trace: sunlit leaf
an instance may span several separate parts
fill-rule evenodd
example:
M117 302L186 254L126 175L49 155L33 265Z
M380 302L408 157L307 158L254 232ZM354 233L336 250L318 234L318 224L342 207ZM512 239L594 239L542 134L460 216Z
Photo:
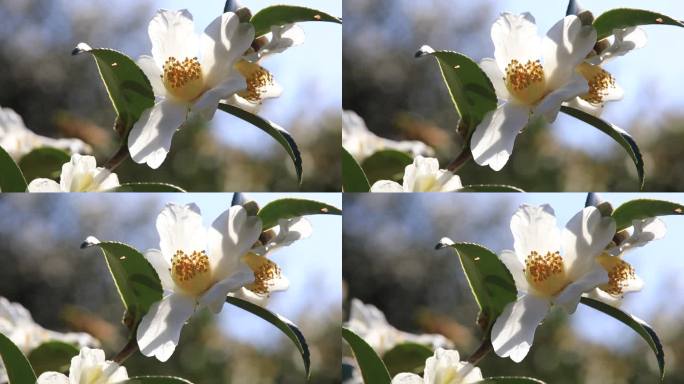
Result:
M270 32L272 26L280 26L293 23L315 21L329 22L341 24L342 20L339 18L317 10L300 6L282 5L274 5L260 10L254 15L250 21L255 29L255 36L261 36Z
M401 180L404 174L406 166L413 164L413 159L409 154L395 150L382 150L376 152L364 160L361 165L368 178L370 185L379 180L392 180L394 181Z
M415 343L403 343L397 345L383 354L382 358L389 372L392 377L399 373L405 372L422 373L424 368L426 359L433 355L433 350L427 347L427 346Z
M342 148L342 159L343 191L346 192L369 192L370 188L369 182L364 171L348 151L344 148Z
M309 215L341 215L342 211L335 207L321 202L310 200L290 198L286 198L270 202L259 210L258 215L262 221L262 229L265 230L273 227L277 225L279 220Z
M612 35L615 29L621 29L643 25L669 25L673 26L684 27L684 23L662 14L651 11L638 9L620 8L612 9L602 14L596 18L593 25L597 31L599 40Z
M22 157L19 161L19 166L26 179L31 180L39 178L58 179L60 175L63 164L70 162L71 156L64 151L56 148L46 147L35 149Z
M684 214L684 205L668 201L648 199L638 199L626 202L614 210L612 215L615 220L618 231L629 227L633 225L633 221L654 217L670 215L680 215Z
M490 377L476 383L477 384L545 384L545 382L534 378L524 377Z
M5 150L0 146L0 192L26 192L27 184L25 179L19 167Z
M342 336L351 348L357 362L359 366L365 383L382 384L390 384L391 378L389 373L381 358L375 352L364 340L352 331L346 328L342 328Z
M526 192L521 189L514 186L504 185L491 185L467 185L462 188L459 192Z
M189 381L181 378L176 377L164 376L137 376L124 381L120 382L120 384L193 384Z
M179 187L175 186L171 184L163 183L125 183L109 191L110 192L155 192L159 193L178 192L186 192Z
M29 352L28 358L37 376L46 371L67 372L73 357L79 354L79 349L75 346L71 344L57 341L51 341L42 344Z
M29 362L19 349L8 337L1 333L0 334L0 356L4 364L7 375L9 379L9 384L30 384L36 382L36 376Z

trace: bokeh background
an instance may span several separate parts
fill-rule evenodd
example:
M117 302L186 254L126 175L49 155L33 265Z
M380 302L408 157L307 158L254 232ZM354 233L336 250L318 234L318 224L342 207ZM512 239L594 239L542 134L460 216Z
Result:
M70 52L81 40L95 47L106 47L121 51L134 58L150 52L151 46L147 32L147 25L157 9L188 9L194 16L196 33L201 33L210 22L222 13L225 1L137 0L3 0L0 4L0 64L0 106L13 108L23 117L28 127L40 134L55 137L79 137L93 145L100 165L113 154L119 143L112 130L115 114L92 59L88 57L73 57ZM263 62L285 89L281 98L265 101L260 114L287 129L301 148L304 165L304 179L301 191L339 191L341 185L339 166L341 86L341 26L329 23L300 23L306 34L306 43ZM299 191L293 165L283 148L262 131L228 114L219 111L211 123L188 125L175 135L170 155L160 169L153 170L128 160L118 171L122 182L149 181L169 182L190 191ZM270 5L283 4L310 6L339 17L342 13L342 0L321 2L313 0L251 0L242 2L254 12Z
M365 119L370 129L381 136L396 139L419 139L435 147L443 167L455 158L463 143L455 134L458 118L435 61L430 58L414 59L414 53L425 43L436 49L459 51L478 61L485 57L493 57L490 27L501 12L531 12L536 18L541 35L565 15L567 1L542 2L534 0L490 0L478 1L456 0L344 0L343 72L344 76L343 108L355 111ZM648 45L606 65L625 90L625 97L621 102L609 104L602 118L621 127L634 136L643 152L647 176L645 189L656 192L684 190L684 164L679 159L684 138L684 123L681 66L684 52L675 45L684 35L684 30L673 27L646 26ZM635 168L625 151L607 136L589 125L562 114L551 127L532 127L518 137L512 158L502 171L496 172L471 162L459 171L466 184L507 183L531 191L638 191ZM680 2L664 0L581 0L581 4L598 15L609 9L627 7L655 10L678 19L684 18L684 9Z
M201 208L205 225L210 225L216 217L230 206L232 194L180 194L30 195L0 195L0 259L5 268L0 268L0 295L26 306L36 322L49 329L87 331L102 340L107 357L111 357L123 347L127 335L121 323L123 308L101 253L98 249L79 250L80 243L90 234L104 240L125 242L140 250L159 247L159 238L155 226L157 215L166 203L196 203ZM164 364L136 353L125 363L130 375L158 374L181 376L195 383L210 384L239 383L303 383L305 375L301 358L293 343L271 324L235 307L226 304L218 317L205 310L198 311L183 329L179 345L171 359ZM274 253L272 258L291 282L289 290L271 295L267 308L288 318L297 324L310 345L313 383L339 383L341 351L341 218L337 216L308 216L313 228L312 235ZM308 198L341 207L341 194L247 194L261 206L270 201L286 197Z
M520 204L552 204L560 228L585 205L586 194L567 194L344 194L345 215L343 226L343 278L345 286L345 312L351 299L355 297L380 308L386 315L390 324L404 331L419 333L440 333L452 340L462 356L467 356L476 350L482 335L475 323L478 311L457 257L451 249L435 250L435 246L444 235L457 242L473 242L481 244L497 253L504 249L512 249L513 240L509 225L512 216ZM631 329L614 319L581 304L575 314L570 316L555 308L537 331L534 343L526 359L520 365L490 354L479 364L485 377L504 375L532 376L553 384L658 383L658 370L655 357L646 343ZM621 309L648 322L662 339L666 357L665 383L684 383L684 368L680 363L684 355L684 323L682 319L684 262L680 242L684 229L684 217L663 217L668 232L664 238L629 252L626 258L645 282L644 289L625 298ZM684 194L604 194L603 198L616 206L636 198L654 198L684 203Z

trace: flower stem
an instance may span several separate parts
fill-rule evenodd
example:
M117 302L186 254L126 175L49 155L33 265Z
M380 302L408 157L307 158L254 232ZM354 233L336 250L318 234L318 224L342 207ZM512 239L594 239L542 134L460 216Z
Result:
M467 361L473 365L477 365L487 354L493 350L493 349L489 336L483 339L481 344L478 348L472 355L468 357Z
M121 165L130 155L128 150L127 145L123 144L119 149L114 156L113 156L105 163L104 167L109 170L113 171Z
M118 354L113 357L112 360L113 361L120 365L125 361L132 355L139 350L138 344L135 335L133 335L129 341Z
M468 147L465 147L458 157L450 163L447 167L448 170L455 173L457 171L470 160L472 159L472 154Z

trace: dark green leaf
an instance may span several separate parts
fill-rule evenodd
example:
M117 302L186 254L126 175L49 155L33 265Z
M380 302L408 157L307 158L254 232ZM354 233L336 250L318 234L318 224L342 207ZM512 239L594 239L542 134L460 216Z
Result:
M28 354L28 358L37 376L46 371L68 372L72 358L80 353L79 349L75 345L57 341L50 341L42 344Z
M0 334L0 356L4 364L9 380L9 384L30 384L36 382L36 376L29 362L19 349L8 337L1 333Z
M385 353L382 358L389 372L392 377L399 373L405 372L422 373L424 369L425 362L429 357L433 356L433 351L426 346L414 343L403 343L397 345Z
M255 36L258 37L271 32L271 26L280 26L293 23L300 22L316 21L331 22L341 24L343 21L339 18L317 10L300 6L280 5L275 5L263 9L256 13L250 21L253 25L255 29Z
M99 247L102 251L126 311L124 318L125 325L132 329L149 309L152 304L161 300L163 290L157 273L141 253L131 246L116 242L100 242L90 236L80 247L85 248L95 246Z
M613 211L612 215L616 222L617 230L622 230L633 225L633 220L639 220L653 217L669 215L682 215L684 212L684 205L672 202L648 199L639 199L626 202Z
M343 183L343 192L369 192L370 188L369 182L363 170L347 150L343 146L342 151Z
M5 150L0 146L0 192L26 192L27 188L27 183L19 167Z
M27 180L33 180L39 178L58 179L61 174L62 165L66 163L70 162L71 158L69 154L62 150L56 148L46 147L35 149L21 158L18 164Z
M181 378L176 377L164 376L140 376L132 378L125 381L121 382L121 384L193 384L189 381Z
M660 371L660 379L663 380L665 371L665 359L662 345L655 331L647 324L642 320L634 316L628 314L610 305L604 303L600 301L584 297L582 297L580 302L586 305L616 319L629 327L642 337L648 344L651 349L655 353Z
M514 186L504 185L467 185L462 188L459 192L526 192L521 189Z
M476 383L479 384L545 384L545 382L537 379L526 377L490 377Z
M258 116L243 110L237 107L225 104L219 104L219 109L225 112L235 116L261 129L275 139L287 152L294 164L298 179L298 181L301 185L302 179L302 161L300 152L293 138L286 130L272 122L264 119Z
M391 378L387 369L382 360L368 344L360 337L350 330L342 327L342 335L345 340L350 346L357 361L359 366L365 383L382 384L390 384Z
M82 42L73 50L72 54L89 53L94 57L97 67L117 115L115 128L120 137L125 138L128 132L146 109L153 107L155 98L150 82L144 73L131 58L122 53L109 49L93 49Z
M616 126L583 111L570 107L562 106L561 111L586 123L593 126L606 134L612 138L626 150L636 167L639 180L640 189L643 189L645 177L643 157L634 139L625 131Z
M415 54L419 57L432 54L437 60L443 77L457 111L461 118L461 124L465 124L468 130L465 138L469 140L471 134L487 113L497 108L497 97L491 81L475 62L466 56L456 52L446 51L434 51L425 47Z
M127 183L119 186L110 190L109 192L155 192L159 193L174 192L186 192L179 187L170 184L164 183Z
M437 245L437 249L451 247L456 251L475 299L480 309L478 324L485 330L489 329L508 303L516 300L517 292L513 278L507 268L494 253L481 245L469 243L457 243L453 244L441 243Z
M593 24L597 32L599 40L612 35L615 29L622 29L642 25L668 25L684 27L683 23L679 21L662 14L646 10L623 8L612 9L604 13L597 17Z
M409 155L403 152L395 150L381 150L366 158L362 163L362 167L368 178L371 184L379 180L388 180L399 181L403 178L406 166L413 164L413 158Z
M342 211L335 207L324 203L311 200L288 198L271 201L259 210L258 215L262 221L262 229L265 230L277 226L280 219L287 219L301 216L321 214L328 215L341 215Z
M262 307L245 300L234 297L227 297L226 302L240 308L257 316L270 323L279 329L293 342L299 351L303 360L307 379L310 377L310 352L306 341L303 335L296 325L289 320Z

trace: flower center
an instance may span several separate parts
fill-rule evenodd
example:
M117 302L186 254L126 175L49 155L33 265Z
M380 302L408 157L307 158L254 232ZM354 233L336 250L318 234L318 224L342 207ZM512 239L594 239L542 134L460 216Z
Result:
M457 384L461 383L463 379L460 373L455 367L449 366L450 367L445 367L438 371L435 378L435 383L446 384Z
M268 71L259 65L242 60L235 64L236 68L246 80L246 89L238 93L242 98L254 103L258 103L263 100L270 87L274 86L275 82L273 75Z
M582 63L577 67L577 71L587 80L589 87L589 92L581 96L582 99L593 104L602 104L605 98L611 90L616 88L616 83L614 77L609 73L598 66L586 63Z
M271 291L273 281L279 280L282 276L282 272L277 264L263 256L260 256L253 253L248 253L243 259L254 273L254 282L244 286L249 290L260 295L268 295Z
M546 84L543 66L539 60L534 61L530 60L527 63L523 64L516 60L512 60L507 66L506 71L505 83L508 90L514 98L527 105L531 105L542 99L546 92Z
M603 268L608 272L609 282L598 287L602 290L614 296L621 296L625 293L625 288L629 285L629 281L636 279L636 271L631 265L618 257L605 254L601 254L597 259Z
M169 57L163 66L163 74L161 75L164 85L168 92L177 98L184 101L191 101L195 99L205 90L201 66L197 58L185 58L182 62L174 57Z
M205 292L212 284L211 272L210 270L209 259L205 251L195 251L189 255L178 249L173 257L170 270L172 278L176 285L188 293L195 296Z
M525 261L525 275L530 285L541 293L549 296L553 296L559 293L567 284L564 271L563 259L558 252L549 252L544 255L541 255L533 250L527 257Z

